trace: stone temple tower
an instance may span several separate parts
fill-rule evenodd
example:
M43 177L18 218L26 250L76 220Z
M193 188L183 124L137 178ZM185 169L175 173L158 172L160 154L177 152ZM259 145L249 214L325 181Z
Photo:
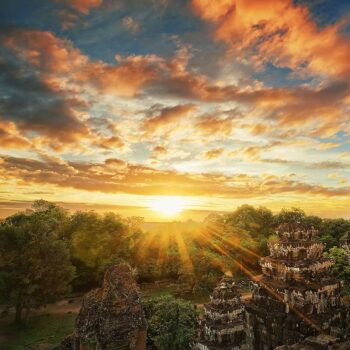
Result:
M244 309L238 289L230 277L223 277L211 295L209 303L204 305L204 318L200 322L200 327L198 340L193 349L202 350L217 350L221 349L230 350L235 350L246 349L243 345L245 342L245 335L243 321Z
M298 223L280 225L277 232L278 236L269 243L270 256L262 258L260 262L263 274L260 280L253 284L252 300L246 306L246 328L248 350L271 350L280 345L286 345L296 343L310 336L318 334L329 334L341 337L341 330L346 317L342 314L340 294L341 283L336 279L330 276L329 270L333 263L332 261L323 257L324 245L316 240L318 232L311 227L307 227Z

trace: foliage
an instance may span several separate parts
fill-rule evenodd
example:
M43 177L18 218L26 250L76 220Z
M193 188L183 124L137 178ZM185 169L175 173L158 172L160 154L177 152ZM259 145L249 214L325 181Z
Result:
M222 275L222 273L219 273L214 270L214 271L201 276L195 286L193 290L194 294L207 294L208 292L213 290L216 285L218 280Z
M350 231L350 220L346 220L341 218L339 219L324 219L321 224L319 228L320 234L320 239L326 246L326 250L328 250L334 246L338 246L341 240L346 233Z
M77 268L77 277L72 284L79 289L88 289L99 284L104 271L107 266L120 261L130 261L133 241L133 235L137 230L137 219L132 219L124 220L119 216L113 213L106 213L103 216L91 211L89 212L77 212L71 216L69 224L66 228L65 236L70 240L71 252L73 261Z
M69 254L68 243L60 238L63 227L66 225L67 215L64 210L53 204L42 201L34 202L33 211L13 215L9 217L0 224L0 268L2 297L7 303L16 307L16 320L19 324L23 319L22 311L24 310L28 313L31 308L36 308L54 301L69 291L69 284L74 274L74 269L71 263Z
M268 243L272 244L278 242L279 238L277 234L274 234L270 236L267 241L268 241Z
M349 283L350 279L350 266L347 254L345 250L341 248L337 247L332 247L327 254L325 252L325 256L332 259L334 262L332 269L333 274L338 278Z
M188 230L164 226L157 232L153 226L150 232L140 230L143 221L139 218L124 219L114 214L99 215L92 212L79 212L71 216L66 236L70 238L73 262L77 269L77 276L72 285L77 289L88 289L98 284L104 269L107 265L121 259L128 262L137 269L139 281L148 282L169 278L176 280L182 291L205 295L210 292L220 276L224 272L229 272L238 277L247 272L241 266L248 268L253 273L259 273L258 257L268 254L267 244L269 240L274 239L276 229L281 223L290 222L299 222L308 227L312 226L320 230L320 240L326 241L329 234L332 240L332 245L339 244L338 236L346 230L349 221L345 220L339 222L335 219L323 220L314 216L308 216L299 208L285 209L275 215L269 210L263 207L256 208L248 205L243 205L232 212L224 215L210 214L204 221L200 229L188 225ZM186 251L181 250L179 244L179 237Z
M224 219L228 230L234 233L236 230L241 237L243 247L257 251L263 254L267 254L267 239L274 231L274 218L272 212L266 208L263 207L255 208L249 205L243 205L231 213L226 215ZM243 240L242 237L246 237Z
M148 341L159 350L174 350L189 349L192 340L195 335L196 323L197 314L191 303L180 299L176 299L170 295L148 300L144 302L144 310L148 325Z
M31 280L24 283L30 292L24 291L25 306L35 307L40 304L52 300L54 295L63 294L69 283L75 291L86 291L99 285L105 268L114 262L125 261L137 270L138 282L152 282L160 280L171 279L185 294L207 295L223 273L230 273L238 279L247 273L259 273L259 257L268 254L267 243L276 239L275 230L282 223L291 223L298 222L308 227L312 226L320 231L319 238L326 246L326 250L340 245L340 240L350 228L350 221L343 219L324 219L307 215L299 208L283 209L275 215L267 208L244 205L226 214L211 214L201 223L187 222L155 224L145 223L140 217L123 218L113 213L98 214L94 212L77 212L70 215L57 205L43 201L36 201L31 212L16 214L4 220L0 227L0 253L4 252L0 259L0 301L7 301L13 304L19 297L14 291L14 286L18 284L22 290L26 273ZM53 297L39 293L48 283L52 283ZM42 276L46 275L45 280L32 286L34 273L38 277L37 270ZM76 275L72 282L72 270L71 264L75 267ZM57 266L63 274L57 276ZM5 260L12 262L5 268ZM54 272L55 280L50 277Z
M295 208L287 209L283 208L274 218L274 222L276 229L281 224L290 224L297 223L306 228L310 228L312 227L319 230L322 223L322 219L316 216L308 216L303 210L299 208Z

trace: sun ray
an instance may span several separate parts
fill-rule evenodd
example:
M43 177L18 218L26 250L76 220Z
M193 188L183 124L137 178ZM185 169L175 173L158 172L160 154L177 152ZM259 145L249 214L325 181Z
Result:
M167 260L169 255L168 255L170 244L170 236L169 232L165 232L160 235L158 247L158 257L159 265L162 267Z
M145 260L148 255L150 254L150 249L153 244L155 241L157 234L156 232L151 232L153 233L147 233L146 237L140 241L140 247L139 252L137 256L138 260L141 261Z
M179 250L180 258L184 268L185 268L186 272L192 273L193 271L193 265L186 245L184 241L184 239L182 233L178 233L176 234L175 235L175 239Z
M207 239L207 243L219 252L232 260L248 277L254 281L258 281L260 276L255 275L250 269L241 262L237 261L236 259L232 257L231 253L227 252L226 250L210 240L210 237L206 236ZM302 312L294 306L289 305L290 309L300 318L306 323L308 324L318 332L322 334L322 329L317 323ZM261 285L274 297L281 302L284 303L283 298L266 284L260 281Z
M256 258L261 258L261 256L249 249L244 247L238 243L234 242L234 240L233 239L229 239L218 234L214 232L211 232L213 235L214 236L219 239L231 246L240 250L243 252L255 257Z

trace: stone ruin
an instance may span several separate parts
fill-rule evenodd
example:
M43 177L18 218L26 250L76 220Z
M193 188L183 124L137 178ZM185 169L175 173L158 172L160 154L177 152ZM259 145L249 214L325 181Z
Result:
M278 237L269 243L270 255L260 260L263 274L259 280L252 283L252 299L243 305L239 291L232 278L224 276L213 292L209 303L204 305L204 316L199 322L199 333L193 349L200 350L350 350L350 342L349 311L343 306L340 296L341 283L330 275L329 270L334 262L323 257L324 245L316 240L317 231L310 227L304 227L299 224L286 224L279 227ZM62 341L60 350L144 350L146 346L146 324L136 284L128 264L119 264L108 269L105 274L102 287L85 294L80 312L77 318L75 332ZM350 234L342 247L350 250Z
M342 312L340 294L341 282L330 276L329 270L333 263L332 261L323 257L324 245L316 240L317 231L310 227L304 227L297 223L280 225L277 238L269 243L270 256L262 258L260 262L263 274L260 280L253 283L252 300L246 304L246 323L247 345L250 350L271 350L280 345L291 345L302 341L308 337L322 333L337 336L342 336L342 330L345 326L345 316Z
M320 335L318 336L314 336L306 338L305 340L299 343L292 345L285 345L277 347L275 350L350 350L350 342L343 342L338 338L333 337L328 335Z
M63 340L61 344L61 350L132 350L144 350L146 347L146 323L136 283L133 277L132 271L129 265L125 264L119 264L108 268L105 274L102 287L86 294L83 299L82 306L76 321L75 332Z
M214 290L210 298L210 302L204 305L204 317L199 321L200 327L197 341L193 349L200 350L217 350L221 349L230 350L236 350L243 349L242 345L244 344L245 340L244 324L243 323L244 307L241 301L240 293L238 289L231 278L227 277L223 277L218 285Z

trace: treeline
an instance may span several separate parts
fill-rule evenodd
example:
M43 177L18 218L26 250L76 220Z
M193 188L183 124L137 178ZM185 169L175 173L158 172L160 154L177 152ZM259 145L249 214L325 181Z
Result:
M128 262L137 272L138 282L152 282L163 279L172 279L178 287L179 293L205 293L211 290L223 272L231 273L238 277L259 273L258 258L267 254L267 242L275 233L276 228L281 222L297 221L316 228L320 233L319 239L325 243L327 254L336 259L335 273L344 280L350 279L350 270L345 251L340 248L341 241L350 229L350 221L343 219L324 219L314 216L308 216L300 209L283 210L275 215L269 210L263 207L257 208L245 205L230 213L223 215L210 214L201 225L179 225L173 224L161 231L147 232L144 228L142 217L123 218L113 213L101 215L94 212L77 212L71 215L62 208L53 203L40 200L34 203L32 210L15 214L0 222L0 302L16 306L16 321L22 321L30 309L49 303L71 291L78 292L86 291L99 285L103 272L107 266L122 261Z

